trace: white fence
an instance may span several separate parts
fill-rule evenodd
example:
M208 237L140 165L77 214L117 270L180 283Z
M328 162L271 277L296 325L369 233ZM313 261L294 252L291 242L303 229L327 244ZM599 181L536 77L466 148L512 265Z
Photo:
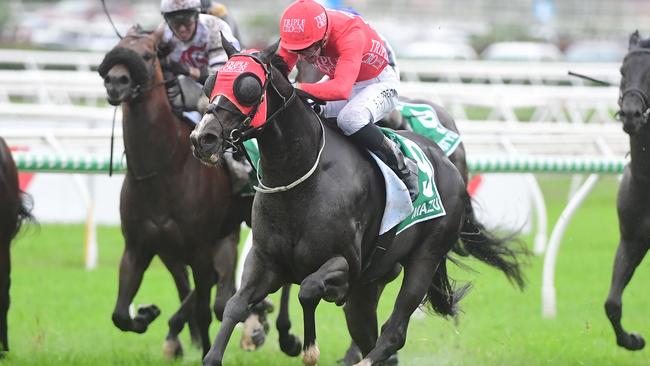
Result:
M417 81L423 79L436 79L449 82L460 82L464 80L480 82L502 83L506 81L535 84L565 82L577 85L583 85L583 81L567 75L568 69L616 84L620 81L619 64L615 63L604 63L526 62L474 61L409 60L399 59L398 64L405 79L411 81ZM3 64L22 65L25 69L32 70L48 68L72 68L78 70L87 71L98 66L104 57L104 53L76 52L27 51L22 50L0 49L0 69Z
M575 123L590 122L610 122L614 120L613 111L617 109L618 88L614 87L561 86L551 85L471 84L455 83L403 82L399 93L409 97L428 99L443 104L457 119L468 119L468 108L482 108L488 112L487 119L495 119L509 121L519 121L518 110L530 109L531 121L570 121ZM0 105L6 112L0 111L0 115L26 108L11 102L17 100L48 105L63 106L73 104L78 104L94 106L103 103L106 94L102 80L96 72L82 71L45 71L41 70L21 71L0 70Z

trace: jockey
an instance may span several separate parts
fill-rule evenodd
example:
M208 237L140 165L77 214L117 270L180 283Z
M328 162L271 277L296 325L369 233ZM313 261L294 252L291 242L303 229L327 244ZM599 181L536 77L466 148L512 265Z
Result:
M339 127L345 135L350 136L354 141L372 152L392 169L405 184L413 201L417 197L418 191L417 165L411 159L406 159L396 144L387 138L375 124L390 113L396 106L398 97L399 77L394 68L389 66L389 57L383 40L373 28L360 17L346 12L326 9L313 0L297 0L284 11L280 23L280 53L291 71L299 59L310 62L330 79L317 83L297 83L296 88L327 102L320 113L327 118L336 118Z
M197 124L202 117L200 104L205 104L202 85L210 73L216 73L227 61L228 57L222 45L222 35L239 50L239 41L233 36L230 28L225 21L214 16L199 13L201 6L201 0L161 0L161 12L165 20L159 27L162 37L158 53L164 53L165 57L161 61L161 65L165 74L172 74L178 77L178 82L167 82L167 91L172 109L176 115ZM234 160L230 153L223 156L230 172L233 193L237 193L248 181L248 173L251 169L248 165Z

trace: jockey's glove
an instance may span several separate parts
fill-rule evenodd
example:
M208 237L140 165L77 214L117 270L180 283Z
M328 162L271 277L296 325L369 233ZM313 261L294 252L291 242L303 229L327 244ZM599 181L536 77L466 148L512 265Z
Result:
M163 70L167 70L175 75L184 75L188 76L190 74L190 70L188 66L172 60L167 59L163 62L161 62L161 67L162 65Z

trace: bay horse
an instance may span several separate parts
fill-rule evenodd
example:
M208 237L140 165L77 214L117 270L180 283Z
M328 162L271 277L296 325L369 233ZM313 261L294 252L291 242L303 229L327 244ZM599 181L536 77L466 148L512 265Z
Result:
M168 321L169 331L164 344L165 356L172 357L182 355L182 347L177 337L187 320L194 340L199 341L205 355L210 346L208 330L211 321L210 300L212 287L216 282L217 292L213 310L217 320L221 318L226 301L235 291L234 276L241 221L249 223L252 198L233 195L226 167L220 164L210 168L192 157L189 141L192 126L181 120L172 112L165 89L165 81L157 53L160 34L145 31L139 26L133 26L128 33L105 57L98 70L104 81L108 102L113 105L122 105L124 146L128 164L120 199L121 228L125 241L125 248L120 262L118 296L112 316L113 322L120 330L143 333L161 311L154 305L141 307L133 319L129 314L129 307L142 282L143 274L156 254L173 276L182 306ZM191 269L196 289L191 290L187 270L188 265Z
M9 350L7 315L10 304L10 273L11 269L10 250L10 243L19 231L23 222L27 220L33 220L31 213L31 206L27 195L20 190L17 169L9 149L4 139L0 136L0 358Z
M629 350L640 350L646 345L642 336L634 332L628 333L621 324L622 312L622 293L650 247L650 198L650 128L648 124L650 117L650 84L648 78L650 74L650 39L642 40L637 31L630 36L628 53L622 62L618 118L623 122L623 130L629 135L631 160L624 170L617 197L617 210L619 223L620 239L615 257L610 290L605 303L605 311L613 327L618 345Z
M263 186L254 199L252 216L253 246L246 259L241 286L226 305L221 326L210 351L203 360L205 365L221 365L227 344L236 324L245 318L248 307L288 284L300 284L299 300L303 309L304 332L303 363L315 366L319 357L315 329L315 310L321 299L344 306L348 330L365 357L357 365L372 365L387 359L404 345L410 315L425 300L440 314L453 315L465 289L455 290L447 277L446 256L459 237L466 246L480 246L485 254L484 260L493 262L516 284L523 286L524 281L515 249L506 241L495 239L469 212L471 204L462 176L433 141L406 131L400 133L418 145L430 160L435 172L435 180L446 212L445 216L415 224L398 235L382 256L372 258L380 238L379 231L385 203L385 183L369 154L353 144L333 127L324 124L309 106L298 98L287 76L287 66L276 53L279 42L258 53L233 55L237 51L224 41L224 47L229 55L229 71L251 64L256 73L242 73L230 87L238 103L253 106L247 116L228 97L218 96L191 136L195 156L207 163L216 163L225 150L247 138L257 137ZM404 278L392 313L379 335L376 311L379 294L386 281L393 279L400 267L404 267ZM252 128L249 123L263 102L267 104L267 113L261 124Z

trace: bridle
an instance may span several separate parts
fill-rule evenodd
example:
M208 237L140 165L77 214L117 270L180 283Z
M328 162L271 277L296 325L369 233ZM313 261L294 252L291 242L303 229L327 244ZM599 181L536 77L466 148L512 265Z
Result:
M267 65L254 54L249 54L239 53L232 56L242 56L249 57L262 66L265 76L265 80L262 86L262 91L260 99L254 104L252 109L246 114L242 113L238 108L230 108L218 105L221 96L218 96L208 107L206 113L215 115L219 107L233 113L241 115L243 119L241 127L231 130L228 136L222 134L221 138L227 143L223 146L222 154L227 149L232 147L235 151L244 150L243 142L255 137L269 126L275 121L277 116L290 106L296 98L296 93L295 88L292 88L292 94L288 97L284 97L279 91L272 79L271 71ZM281 106L267 118L260 126L256 127L252 126L251 123L265 97L270 84L283 101Z
M634 95L641 100L643 108L642 113L644 125L650 121L650 99L644 90L634 87L630 87L632 88L627 88L621 92L618 103L621 107L623 102L623 101L626 96ZM643 54L650 55L650 49L645 49L641 48L639 49L635 49L629 52L624 58L623 63L624 63L630 55L637 54ZM617 113L617 117L621 115L620 109Z
M256 62L262 66L266 79L263 83L261 97L248 114L244 114L236 108L230 108L218 106L219 96L210 105L206 113L212 113L214 116L218 108L222 108L240 114L243 118L242 124L241 128L234 128L227 137L222 133L221 138L227 143L222 146L222 154L226 150L231 147L237 151L243 151L252 168L255 169L255 165L251 160L243 144L243 142L256 136L276 121L276 117L290 106L296 100L296 89L292 88L291 94L288 98L283 96L279 91L272 79L271 71L265 63L253 54L235 54L238 56L243 56L251 58ZM309 178L316 170L319 164L325 145L325 133L323 124L320 118L318 118L321 126L322 138L323 141L315 162L311 168L302 176L289 184L275 187L270 187L263 184L259 170L255 170L259 186L252 186L256 191L262 193L275 193L287 191L297 186ZM266 119L260 126L256 127L252 126L251 122L264 98L270 84L283 101L281 106L269 116ZM315 111L311 108L310 109L315 115ZM225 131L222 124L222 131ZM223 123L219 120L219 124Z

